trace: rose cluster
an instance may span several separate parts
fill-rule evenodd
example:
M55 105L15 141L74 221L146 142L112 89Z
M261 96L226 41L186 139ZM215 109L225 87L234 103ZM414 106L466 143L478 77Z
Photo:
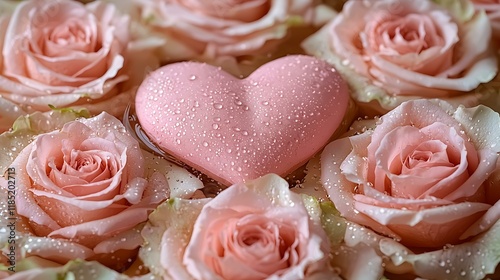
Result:
M244 279L497 279L500 275L500 78L498 71L500 47L500 2L483 0L249 0L204 1L200 0L142 0L120 1L32 0L20 1L0 0L0 210L2 221L0 232L0 279L177 279L181 280ZM304 66L296 80L326 79L326 72L313 61L319 60L336 74L351 97L341 124L307 164L286 177L272 173L235 183L216 181L166 152L148 137L134 112L134 99L148 73L168 64L191 61L214 65L218 72L243 79L265 64L291 54L308 55L316 59ZM247 158L278 146L295 147L292 139L279 144L285 130L265 136L275 141L259 153L245 148L220 150L206 141L197 146L211 152L210 160L222 160L222 152L257 165L264 160ZM179 97L178 104L166 102L164 108L150 108L156 112L171 112L179 122L174 126L195 130L199 127L187 125L201 103ZM297 107L294 130L301 130L298 121L312 100L297 100L295 89L277 94ZM217 131L231 126L239 116L229 116L226 122L219 115L205 116ZM235 100L224 104L245 111L258 110L232 92L226 93ZM277 89L272 73L261 79L247 80L264 88ZM231 129L236 141L254 137L243 126ZM200 81L202 75L171 73L176 77L187 77L183 88ZM152 92L166 91L174 79L165 80L166 87L147 88ZM302 138L317 142L318 135L311 129ZM279 106L284 104L267 99L258 106ZM261 116L265 127L274 119L269 114ZM291 78L292 64L279 69ZM197 88L210 100L208 85ZM237 169L235 162L223 162L217 165ZM319 109L309 115L321 119L325 113ZM286 118L276 117L283 128L288 124ZM322 90L312 84L309 96ZM222 109L222 103L213 103L215 113ZM181 144L179 138L166 140ZM228 143L219 133L221 144ZM189 109L181 112L179 103Z

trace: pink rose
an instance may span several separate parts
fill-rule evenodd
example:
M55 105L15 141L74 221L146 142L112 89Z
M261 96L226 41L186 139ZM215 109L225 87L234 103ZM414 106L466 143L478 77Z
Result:
M313 25L318 19L318 14L315 10L319 2L315 0L286 0L282 1L268 0L252 0L248 1L236 0L213 1L187 0L135 0L143 24L149 28L153 35L166 38L166 44L162 50L164 59L171 60L184 60L193 59L207 61L214 64L220 64L228 69L225 70L235 73L239 71L252 72L247 70L236 70L232 68L245 68L250 64L255 64L255 60L262 62L270 54L290 35L289 29L293 26Z
M36 256L63 264L72 259L79 259L97 260L116 269L120 269L130 264L135 257L136 249L143 243L140 231L149 214L161 202L170 196L177 197L189 197L202 185L200 181L185 170L140 149L139 144L126 130L119 120L106 113L102 113L96 117L68 122L60 129L40 134L32 139L29 134L18 129L0 136L1 146L10 146L4 139L12 139L31 143L24 147L7 169L1 169L5 177L1 188L7 186L6 180L10 180L15 187L16 217L19 217L16 229L19 238L16 242L17 257L37 255ZM37 119L44 119L36 114L28 120L30 131L45 124L37 125ZM6 235L1 235L0 244L7 244ZM1 193L8 194L4 188ZM7 164L2 161L2 167Z
M425 100L405 102L376 121L357 123L353 125L354 136L339 139L326 146L321 156L321 180L330 198L343 216L350 221L371 228L377 233L392 237L401 244L420 251L439 250L448 244L459 245L488 231L500 218L500 192L498 186L500 182L500 115L487 107L479 106L474 108L454 107L444 102L438 103ZM428 269L432 263L426 264L418 262L417 272ZM460 267L459 262L451 266ZM428 275L419 275L428 279Z
M417 2L410 0L373 0L361 1L353 0L346 3L341 13L316 34L307 39L303 44L307 53L318 56L332 63L340 71L350 84L353 96L362 106L370 107L378 113L387 112L407 100L421 97L428 98L449 98L457 104L477 105L480 93L470 94L482 83L487 82L494 78L497 72L497 60L491 44L491 36L489 20L483 13L476 13L466 21L454 17L450 11L427 0Z
M0 48L2 52L0 59L0 94L5 98L19 105L27 112L50 110L48 104L59 108L85 106L93 113L97 114L105 110L114 115L122 114L132 95L131 82L136 80L135 76L144 76L143 64L135 64L134 73L129 66L134 49L129 48L132 39L129 30L129 17L118 13L115 6L97 1L85 5L76 1L62 0L32 0L20 2L12 12L0 13Z
M153 273L167 279L331 279L336 279L335 273L328 267L329 242L320 222L320 212L308 211L300 196L289 191L287 182L273 173L255 180L231 186L212 199L190 200L171 200L163 204L151 215L148 223L142 232L147 244L139 251L143 260Z
M474 6L477 10L484 10L488 16L489 19L492 27L493 35L495 38L500 39L500 1L498 0L470 0L473 2Z

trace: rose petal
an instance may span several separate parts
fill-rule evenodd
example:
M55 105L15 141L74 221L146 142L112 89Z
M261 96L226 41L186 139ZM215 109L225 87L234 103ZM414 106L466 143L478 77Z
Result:
M94 252L90 249L86 247L71 241L67 240L47 238L48 237L35 237L27 236L22 238L21 242L23 250L27 250L28 256L35 252L37 256L42 257L40 258L48 259L62 263L65 263L72 260L77 259L86 259L94 255Z
M154 209L154 206L145 205L137 206L130 207L113 216L98 220L91 221L58 229L50 233L49 237L57 236L69 239L79 236L103 236L128 230L139 223L147 220L148 212Z
M490 208L490 205L482 203L465 203L467 202L451 205L447 205L439 207L426 209L417 210L395 209L383 207L379 207L372 205L361 203L357 201L355 203L355 208L383 225L389 225L389 226L402 224L407 225L414 226L421 222L425 221L427 223L444 225L445 224L457 220L464 219L464 217L468 217L480 212L482 213Z
M35 195L41 197L53 198L54 199L65 204L71 205L86 211L90 211L102 209L106 208L110 206L123 199L127 199L128 202L133 204L138 202L140 200L139 196L142 196L142 190L147 186L147 181L143 178L135 178L129 181L128 185L122 194L113 196L111 199L97 201L87 200L83 200L87 198L85 197L73 198L63 195L32 189L30 191ZM126 208L126 206L124 205L117 204L116 207L121 208Z
M383 275L383 263L382 258L378 255L374 249L362 243L352 247L346 246L341 246L336 252L332 262L336 267L340 268L342 279L371 279L375 280L380 279Z
M348 181L342 173L343 172L338 164L344 160L352 149L351 143L348 138L341 138L327 145L321 155L321 163L322 169L321 180L330 198L334 202L335 206L344 217L354 222L366 225L375 230L391 236L395 236L395 234L385 227L363 215L358 215L354 208L354 195L353 191L357 184Z
M321 178L320 165L320 153L310 159L306 167L307 172L303 182L299 185L290 189L295 193L307 195L313 197L317 199L321 202L329 200L326 190L322 187L320 179Z
M161 157L155 156L150 153L143 151L146 164L146 176L149 177L153 173L157 172L165 175L169 187L170 193L169 198L191 198L196 191L202 189L204 186L202 182L195 176L187 171L187 170L165 160Z
M417 210L424 209L453 204L453 202L448 200L440 199L433 197L426 197L418 199L408 198L394 197L389 195L385 192L381 192L368 185L363 187L363 195L354 195L356 201L367 204L374 205L381 207L400 209Z
M93 251L97 254L103 254L115 252L119 250L132 250L137 248L141 246L144 241L140 233L144 225L145 224L140 224L128 230L126 230L112 237L101 242L94 247Z
M416 274L427 279L438 279L461 278L466 277L472 279L482 279L488 274L493 273L500 260L498 252L499 236L498 232L500 223L497 222L489 231L484 234L480 235L469 242L464 243L440 250L419 254L406 253L402 252L401 245L389 239L380 243L380 248L383 253L389 256L394 255L398 255L402 262L406 261L412 265Z
M488 229L500 219L500 200L490 207L484 215L476 222L465 231L460 237L460 239L464 240L467 238L475 236Z
M142 231L142 235L146 242L139 252L139 254L146 265L157 275L165 277L170 277L174 279L190 279L191 277L182 263L182 257L192 232L192 228L195 221L202 208L210 199L188 200L176 199L172 199L160 205L150 216L148 222Z
M18 187L18 193L16 196L16 210L19 215L24 216L29 216L33 222L42 225L44 225L52 229L56 229L61 228L36 202L31 192L29 191L28 186L31 186L31 181L28 175L25 170L26 164L28 161L30 150L25 148L18 156L12 164L12 165L16 170L16 183Z

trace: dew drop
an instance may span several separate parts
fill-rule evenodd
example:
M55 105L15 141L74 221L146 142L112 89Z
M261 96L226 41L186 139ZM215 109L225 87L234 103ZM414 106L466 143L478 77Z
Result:
M223 105L219 103L214 103L214 105L213 105L215 109L219 110L223 108Z
M196 78L196 75L191 75L189 78L190 81L192 81L196 80L197 76Z

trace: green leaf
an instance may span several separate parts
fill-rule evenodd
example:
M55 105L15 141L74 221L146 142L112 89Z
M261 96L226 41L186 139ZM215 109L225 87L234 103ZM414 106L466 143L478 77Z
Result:
M305 23L304 18L301 16L296 15L292 15L291 17L290 15L286 22L289 27L299 26L303 26Z
M340 216L340 212L336 209L332 201L330 201L319 203L322 211L321 218L321 223L330 241L332 246L336 246L341 244L344 239L345 234L347 225L345 219Z
M64 107L66 108L58 108L50 104L48 106L54 111L58 111L62 113L69 113L78 115L78 117L80 117L89 118L91 115L87 109L81 108L80 109L70 108Z

